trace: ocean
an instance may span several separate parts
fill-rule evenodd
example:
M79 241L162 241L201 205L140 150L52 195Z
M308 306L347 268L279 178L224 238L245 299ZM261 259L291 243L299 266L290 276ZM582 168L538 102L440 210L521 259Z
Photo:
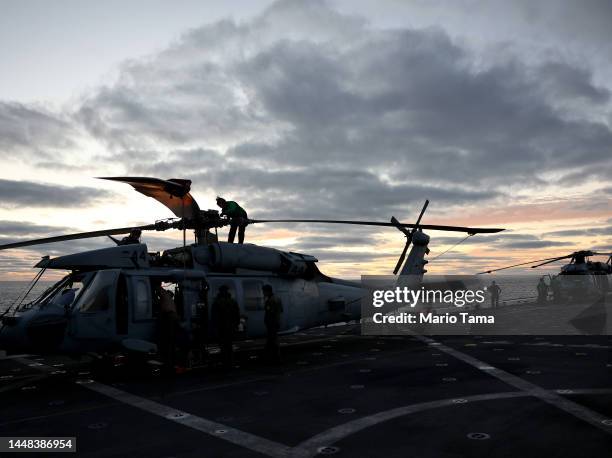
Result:
M0 281L0 314L9 307L26 291L30 281ZM24 303L32 301L40 295L45 289L54 284L52 281L41 281L36 284L24 302Z

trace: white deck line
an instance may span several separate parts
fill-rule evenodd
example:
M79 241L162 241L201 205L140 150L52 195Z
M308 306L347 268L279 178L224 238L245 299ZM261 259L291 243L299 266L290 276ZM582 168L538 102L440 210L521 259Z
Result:
M558 394L503 370L492 366L469 355L447 346L428 337L415 335L414 337L423 342L433 346L437 350L441 351L494 377L522 391L574 416L583 420L607 433L612 435L612 426L609 418L587 407L565 398Z

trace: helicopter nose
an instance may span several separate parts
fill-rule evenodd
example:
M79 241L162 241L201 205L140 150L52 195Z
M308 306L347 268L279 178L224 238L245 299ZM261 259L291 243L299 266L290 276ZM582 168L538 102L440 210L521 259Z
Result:
M5 349L6 348L5 335L6 333L4 332L6 327L2 322L0 317L0 319L0 351Z
M3 317L0 317L0 350L5 350L10 349L15 346L16 340L16 336L17 326L19 322L19 318L12 316L7 316Z

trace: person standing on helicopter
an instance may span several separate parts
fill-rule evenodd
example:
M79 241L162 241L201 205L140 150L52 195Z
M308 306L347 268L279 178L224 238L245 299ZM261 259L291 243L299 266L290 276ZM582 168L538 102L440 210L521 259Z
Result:
M238 243L242 244L244 242L246 225L248 225L248 218L247 213L239 204L234 201L227 201L221 197L217 197L216 201L218 206L222 209L221 216L226 216L230 218L230 230L228 236L228 243L233 243L237 229L238 231Z
M108 235L109 238L115 242L117 246L120 246L133 244L137 244L141 243L140 240L142 233L141 229L132 229L128 236L124 237L120 240Z

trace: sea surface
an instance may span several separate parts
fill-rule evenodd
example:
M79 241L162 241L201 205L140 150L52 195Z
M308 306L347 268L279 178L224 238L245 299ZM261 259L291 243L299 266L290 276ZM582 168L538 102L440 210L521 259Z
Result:
M502 290L500 301L503 305L504 302L513 304L523 302L531 302L537 295L536 290L536 286L539 277L531 275L526 276L506 276L484 277L482 279L485 285L488 285L493 278ZM0 281L0 314L17 301L21 300L21 295L23 295L29 286L29 282L25 281ZM54 282L46 281L40 281L34 287L23 302L24 304L37 298L45 289L54 284Z
M27 281L0 281L0 314L14 303L19 300L21 295L25 294L30 283ZM40 296L44 290L55 283L51 281L39 281L32 289L23 302L24 304L33 300Z

